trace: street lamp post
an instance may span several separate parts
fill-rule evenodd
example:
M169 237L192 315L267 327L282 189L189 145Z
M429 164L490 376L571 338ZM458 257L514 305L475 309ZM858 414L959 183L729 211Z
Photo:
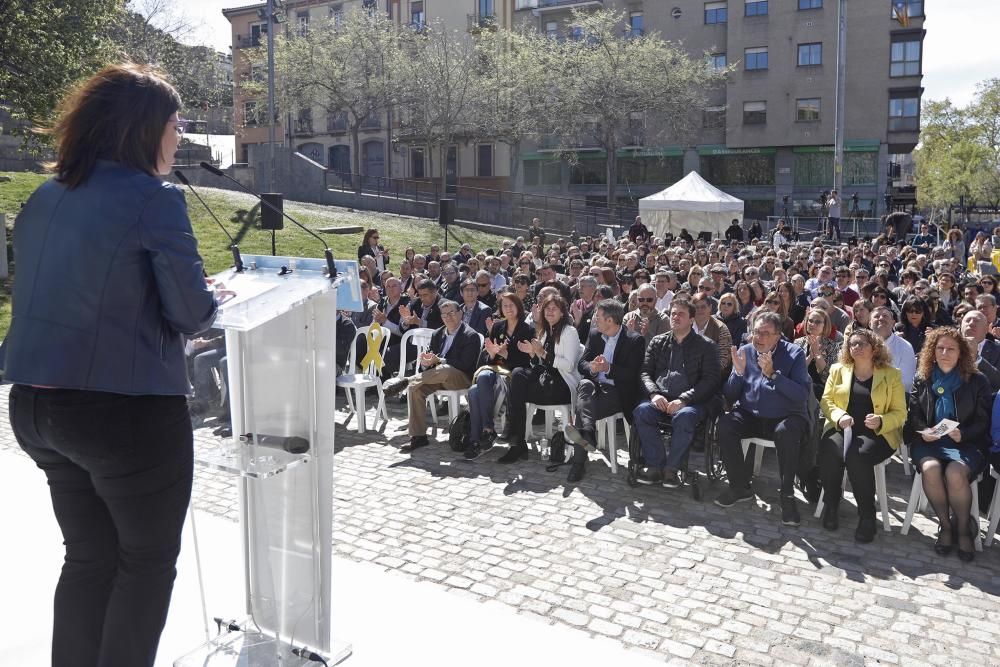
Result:
M267 28L268 81L268 99L269 131L268 138L269 144L267 177L265 191L272 191L274 187L275 165L275 142L276 138L275 115L275 77L274 54L274 14L275 0L267 0L266 12Z

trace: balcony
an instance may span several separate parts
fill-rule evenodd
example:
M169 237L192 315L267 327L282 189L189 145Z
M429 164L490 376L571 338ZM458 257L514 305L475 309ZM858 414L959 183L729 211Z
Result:
M586 136L568 139L552 134L545 134L539 138L538 152L564 150L599 150L601 146L595 138Z
M633 129L628 132L625 148L640 148L645 146L645 131L642 129Z
M347 119L346 114L342 113L330 114L327 117L327 133L334 134L342 134L347 132Z
M236 48L255 48L260 46L264 43L266 43L266 33L261 35L251 36L245 36L237 35L235 42Z
M498 21L495 14L482 14L476 13L467 15L468 27L468 32L475 34L481 33L486 30L495 31L498 26Z
M358 129L363 130L380 130L382 127L380 114L372 114L362 122Z
M301 137L310 137L314 135L312 120L296 120L294 126L294 136Z
M519 10L530 9L539 13L550 11L573 8L577 8L582 9L592 7L604 7L604 0L519 0L516 7Z

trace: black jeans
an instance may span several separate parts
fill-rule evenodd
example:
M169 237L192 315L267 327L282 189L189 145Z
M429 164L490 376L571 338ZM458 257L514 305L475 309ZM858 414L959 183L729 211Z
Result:
M537 372L531 367L514 369L511 376L511 385L508 397L508 415L511 438L511 443L524 443L526 416L526 403L532 403L538 405L561 405L570 403L570 391L558 370L549 369L554 381L550 387L544 388L539 384Z
M757 437L775 441L781 484L781 496L792 496L794 492L794 480L799 462L801 443L808 430L808 422L801 416L793 415L783 418L759 418L740 409L735 409L721 416L718 423L718 435L722 457L731 487L739 489L749 488L752 474L752 465L744 456L741 444L742 438Z
M193 436L184 396L131 396L100 392L38 388L14 384L9 395L9 417L18 443L48 478L54 512L64 538L66 554L54 601L52 664L62 666L108 667L153 665L159 638L166 620L181 542L181 533L191 493L193 470Z
M598 383L584 378L577 386L576 424L580 431L589 438L593 438L592 444L596 444L596 422L619 412L628 413L623 407L620 394L616 386L604 383ZM632 414L626 414L627 418L631 420Z
M875 503L875 481L874 466L889 458L894 450L883 437L873 438L867 435L854 436L845 458L844 451L844 431L834 430L824 435L819 446L818 460L825 502L832 498L841 498L843 474L845 466L860 517L874 517L876 512Z

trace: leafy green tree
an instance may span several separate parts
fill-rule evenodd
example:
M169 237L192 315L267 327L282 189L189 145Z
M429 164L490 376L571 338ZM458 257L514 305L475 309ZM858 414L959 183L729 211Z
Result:
M964 108L955 107L950 100L924 102L922 113L922 126L919 146L914 152L916 167L918 202L922 207L941 208L958 203L963 197L966 203L987 203L995 207L1000 206L1000 79L992 79L979 83L973 101Z
M59 100L74 81L91 73L112 59L115 50L107 35L107 26L113 24L122 12L122 0L3 0L0 4L0 104L7 106L14 117L40 124L50 121Z
M609 206L615 206L618 175L618 148L658 142L684 143L700 124L708 91L723 84L729 70L716 70L706 58L692 59L681 47L662 39L657 34L633 35L627 32L625 12L604 9L593 12L574 10L566 26L571 38L555 42L555 56L551 58L548 108L542 116L551 131L549 143L572 161L582 144L606 150L607 201Z
M307 31L275 36L276 97L281 107L298 113L297 130L311 131L313 109L318 109L335 123L343 119L352 144L352 171L360 175L360 133L366 124L385 123L389 111L397 100L400 81L397 72L404 57L401 30L381 12L350 10L335 19L311 22ZM241 87L250 95L266 92L266 49L243 50L250 63L251 72L242 72Z

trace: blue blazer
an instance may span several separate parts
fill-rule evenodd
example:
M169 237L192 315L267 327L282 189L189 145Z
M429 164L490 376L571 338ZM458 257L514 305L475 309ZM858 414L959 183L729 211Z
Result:
M732 371L724 387L724 394L728 401L757 417L768 418L783 418L796 414L811 422L807 409L807 397L812 391L812 383L808 374L804 351L798 346L783 340L779 340L772 355L775 374L771 379L764 377L760 369L757 350L749 343L739 347L746 357L746 368L742 378Z
M13 291L13 319L0 353L5 382L136 395L186 395L188 390L182 334L191 335L211 327L217 311L212 291L206 287L203 267L181 189L162 180L111 161L99 161L90 177L73 191L51 178L31 195L15 222L13 242L17 273Z

